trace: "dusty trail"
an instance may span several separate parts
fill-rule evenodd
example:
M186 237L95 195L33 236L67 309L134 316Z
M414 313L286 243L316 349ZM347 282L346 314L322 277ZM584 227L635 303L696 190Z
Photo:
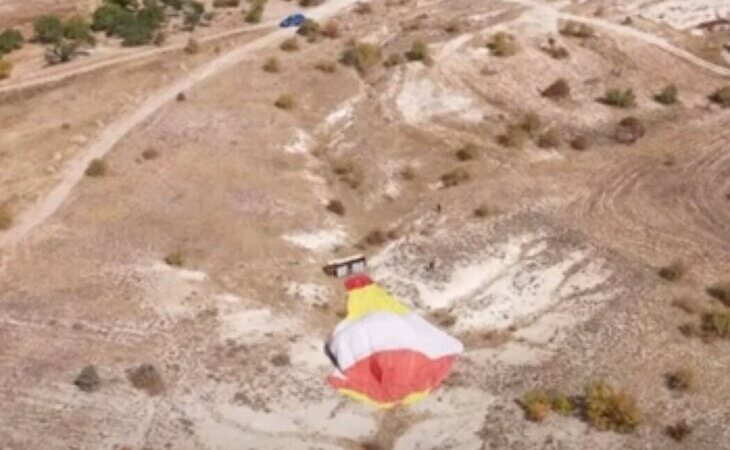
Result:
M49 193L29 208L20 214L14 226L0 236L0 248L16 245L35 228L56 212L84 176L85 169L93 159L101 158L113 149L117 142L134 128L143 122L167 103L173 100L179 92L188 90L197 84L239 63L255 51L277 43L295 32L291 29L279 29L261 38L237 48L198 68L172 84L153 94L132 113L109 125L87 149L63 169L60 175L61 182ZM309 16L319 20L327 19L356 2L356 0L332 0L309 12Z
M586 17L564 12L546 4L532 0L506 0L506 1L544 11L550 15L556 15L561 19L571 20L589 25L612 32L625 37L637 39L644 42L662 49L679 58L722 77L730 77L730 68L720 66L705 60L687 51L677 47L672 44L665 39L630 27L610 22L602 19Z

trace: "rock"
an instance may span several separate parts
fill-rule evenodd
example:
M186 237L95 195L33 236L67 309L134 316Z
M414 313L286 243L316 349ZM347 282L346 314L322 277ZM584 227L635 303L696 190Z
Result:
M94 366L89 364L88 366L84 367L80 373L74 381L74 384L81 390L85 392L93 392L99 389L101 382L101 380Z

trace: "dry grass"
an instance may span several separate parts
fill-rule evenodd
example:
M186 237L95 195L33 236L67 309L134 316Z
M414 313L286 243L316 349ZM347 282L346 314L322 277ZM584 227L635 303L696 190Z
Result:
M485 205L481 205L474 209L473 213L474 217L479 218L485 218L491 215L492 213L491 209Z
M462 168L458 168L446 173L439 178L444 188L448 188L457 186L466 182L471 179L469 172Z
M658 93L653 97L655 101L661 104L666 105L672 105L677 103L678 99L678 88L674 85L667 85L662 91Z
M294 98L291 94L285 93L279 96L275 101L274 104L277 108L284 110L291 110L296 106L296 102Z
M412 43L411 49L406 52L405 57L410 61L418 61L425 62L429 60L429 52L427 44L421 40L417 40Z
M567 416L572 415L576 408L574 401L567 396L563 394L557 393L552 396L551 405L552 411L553 411L563 416Z
M707 294L713 298L717 300L727 307L730 307L730 282L721 282L723 283L718 283L711 286L706 289Z
M602 431L613 431L621 433L628 433L634 431L642 422L642 416L634 398L628 392L616 390L613 386L603 382L596 382L587 386L585 390L585 418L595 428Z
M134 388L145 391L149 396L156 396L164 392L165 388L164 383L161 376L155 367L150 364L144 364L127 373L128 378Z
M678 442L682 442L686 437L690 435L692 431L692 427L685 421L681 420L665 428L665 434L674 440Z
M604 96L597 98L598 102L602 103L609 106L621 108L631 108L636 106L636 97L632 89L628 88L623 90L616 88L612 88L605 92Z
M550 397L546 392L538 390L534 390L526 393L519 402L525 413L526 418L535 422L541 422L547 418L552 408L552 402Z
M461 32L462 25L460 20L455 18L446 23L443 30L450 34L456 34L460 32Z
M153 160L157 159L160 155L159 151L153 148L149 148L145 150L144 150L141 155L144 160Z
M702 317L702 324L701 329L706 339L723 338L730 338L730 310L725 310L721 311L717 311L705 313Z
M106 162L100 159L93 159L85 170L85 175L89 177L102 177L108 173L108 166Z
M274 57L270 57L264 64L261 69L268 73L279 73L280 71L280 64L278 59Z
M473 143L467 143L456 151L455 155L456 159L463 162L473 160L477 158L479 153L479 149L477 145Z
M383 64L387 67L393 67L404 63L405 61L405 57L399 53L391 53L386 59Z
M519 125L509 125L503 134L497 136L497 141L500 145L511 148L522 149L529 139L529 134Z
M726 86L717 90L708 97L714 103L718 104L724 108L730 108L730 86Z
M666 374L666 384L669 389L677 391L688 391L694 388L694 371L689 367L684 367Z
M164 262L168 265L174 267L182 267L184 264L184 256L183 251L177 250L167 255L164 259Z
M680 261L674 261L668 265L660 268L657 273L661 278L667 281L672 282L679 281L683 276L686 271L684 264Z

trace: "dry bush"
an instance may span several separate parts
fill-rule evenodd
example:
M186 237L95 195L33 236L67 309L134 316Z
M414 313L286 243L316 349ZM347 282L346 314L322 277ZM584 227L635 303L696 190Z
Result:
M455 155L456 159L463 162L472 160L477 158L479 153L479 149L477 145L473 143L467 143L456 151Z
M346 209L343 203L339 200L334 199L329 201L326 207L327 210L331 212L340 216L344 216L346 212Z
M563 78L560 78L543 90L541 93L542 96L548 98L555 100L564 99L570 97L570 87L567 81Z
M721 88L720 88L710 95L709 99L713 102L720 105L724 108L730 108L730 86L726 86Z
M480 218L485 218L491 215L491 209L485 205L481 205L474 209L473 214L475 217Z
M598 98L599 102L609 106L624 108L631 108L636 106L636 97L631 87L623 90L614 88L606 91L603 97Z
M565 47L559 46L553 38L549 38L548 45L540 48L554 59L567 59L570 55L568 51Z
M326 1L324 0L299 0L299 5L305 7L313 7L318 6L324 3Z
M276 73L280 72L280 64L278 59L274 57L270 57L264 64L262 67L263 70L268 73Z
M702 316L702 322L701 329L707 339L718 338L730 338L730 310L725 310L723 311L718 311L706 313Z
M667 387L672 390L683 391L687 391L693 389L694 385L694 371L688 367L684 367L666 374L666 379Z
M279 96L274 103L277 108L285 110L291 110L296 106L296 102L294 98L291 94L285 93Z
M93 392L99 389L100 383L101 385L101 380L97 372L95 367L92 365L88 365L82 369L78 376L75 378L74 383L81 391L88 392Z
M563 416L569 416L575 411L576 407L575 403L567 396L563 394L557 393L552 396L551 403L551 410Z
M358 14L364 15L366 14L370 14L373 12L373 8L370 2L360 2L355 6L354 11Z
M319 36L320 30L320 24L316 20L307 18L297 30L297 34L303 36L311 41L315 40Z
M157 159L160 155L159 151L153 148L148 148L142 152L142 158L146 160L152 160Z
M13 217L8 207L6 206L0 205L0 231L9 229L13 221Z
M273 356L270 361L273 366L277 367L281 367L290 366L291 364L290 356L284 353L280 353Z
M0 80L1 80L9 78L12 73L13 67L12 63L8 61L1 58L0 59Z
M539 115L533 112L527 112L523 117L519 125L522 129L532 137L536 137L543 127L543 122Z
M645 135L646 129L642 122L638 118L629 116L623 119L616 125L614 132L614 138L617 142L625 144L632 144Z
M541 148L554 148L559 146L562 140L561 133L557 127L552 127L540 134L537 140L537 145Z
M666 105L672 105L677 103L678 99L678 88L674 85L667 85L662 91L658 93L653 97L655 101L661 104Z
M507 57L512 56L519 52L519 46L516 41L515 37L511 34L504 32L497 32L487 45L493 55L501 57Z
M196 39L192 38L189 38L186 45L184 49L185 52L189 54L197 54L200 50L200 46Z
M93 159L87 167L85 171L85 175L89 177L102 177L108 173L108 166L106 162L100 159Z
M642 421L641 413L634 398L628 393L624 391L618 391L609 384L602 382L596 382L587 386L585 390L585 418L595 428L602 431L615 431L621 433L628 433L634 431L636 427L640 425Z
M706 289L707 294L719 301L725 306L730 307L730 282L721 282L723 283L718 283L711 286Z
M263 17L266 0L254 0L252 3L251 8L246 14L244 20L248 23L260 23Z
M153 396L159 395L164 391L165 387L161 376L155 367L150 364L144 364L133 370L128 371L127 375L129 380L134 388L145 391L148 395Z
M416 176L416 172L414 168L411 166L406 166L401 170L399 174L402 179L407 181L411 181L415 180Z
M457 318L450 310L446 309L439 309L431 312L431 319L442 328L446 328L454 326L457 322Z
M459 33L461 30L461 23L458 18L457 20L456 18L451 20L444 26L444 30L448 33L453 34Z
M338 176L339 180L350 186L353 189L357 189L362 183L364 176L362 170L352 160L341 160L334 163L333 168L333 172Z
M329 20L329 21L325 23L321 30L321 35L325 37L331 39L335 39L341 36L340 28L338 22L333 20Z
M292 37L285 40L280 44L280 49L284 51L291 52L300 50L299 43L296 37Z
M183 92L181 92L177 94L176 99L179 102L185 101L187 98L185 93Z
M672 306L673 306L683 311L688 314L698 314L701 310L701 306L694 300L687 298L680 298L672 301Z
M583 135L581 135L574 137L570 142L570 146L575 150L581 151L586 150L589 146L589 141L587 137Z
M519 402L523 409L527 418L532 421L540 422L546 419L550 413L552 404L550 396L546 392L538 390L533 390L526 393Z
M341 62L348 66L354 67L362 73L366 72L380 62L382 57L380 48L373 44L362 42L351 45L345 49L341 57Z
M508 125L505 132L497 137L497 142L506 147L518 149L523 148L529 138L529 134L519 125Z
M166 34L162 31L158 31L155 35L153 39L153 45L158 46L162 46L166 41Z
M674 261L668 265L661 267L657 272L658 276L667 281L673 282L681 279L684 274L686 270L684 264L680 261Z
M665 433L674 440L678 442L682 442L692 431L692 427L685 421L681 420L665 428Z
M588 38L594 36L595 32L589 25L579 22L568 20L563 23L559 31L561 35L572 37L584 38Z
M457 186L471 179L469 172L462 168L458 168L444 174L440 178L441 182L444 188L448 188Z
M183 251L177 250L167 255L164 259L164 262L168 265L174 267L182 267L184 264L184 256Z
M411 49L405 53L406 58L410 61L419 61L426 62L429 58L429 53L427 44L423 41L417 40L412 43Z
M215 8L231 8L238 7L240 3L240 0L213 0L212 6Z
M405 57L399 53L393 53L388 56L384 62L384 66L389 67L393 67L404 63L405 61Z
M368 233L363 239L364 243L369 246L381 246L385 244L388 240L388 234L379 229L375 229Z
M336 72L337 70L337 63L333 61L324 61L324 60L316 63L314 66L317 70L322 71L320 72L331 74Z

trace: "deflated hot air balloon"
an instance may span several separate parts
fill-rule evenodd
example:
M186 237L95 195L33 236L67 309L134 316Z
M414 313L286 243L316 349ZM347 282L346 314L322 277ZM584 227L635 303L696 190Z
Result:
M337 325L327 344L327 350L337 368L328 378L328 382L345 395L381 408L390 408L402 404L410 404L423 398L439 386L447 376L455 360L464 351L461 342L434 326L396 300L364 274L355 274L344 280L348 293L346 318Z

